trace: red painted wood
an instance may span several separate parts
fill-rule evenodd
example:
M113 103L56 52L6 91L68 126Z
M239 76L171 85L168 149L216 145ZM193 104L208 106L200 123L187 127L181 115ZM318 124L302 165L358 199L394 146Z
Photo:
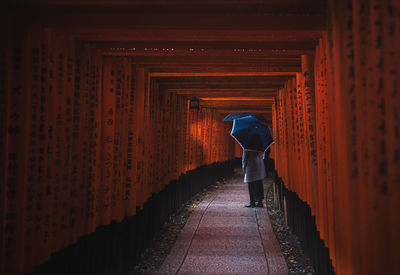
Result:
M400 222L398 218L399 198L399 137L398 133L399 39L398 0L371 1L329 1L327 18L323 1L276 1L263 5L239 1L234 5L220 1L178 5L179 0L164 4L172 13L162 13L159 2L111 3L92 1L88 10L86 4L59 2L60 7L43 0L39 6L22 9L22 2L12 3L16 9L2 14L2 43L0 53L0 107L2 119L0 145L3 153L0 158L0 222L1 272L9 274L31 271L34 266L47 260L52 253L75 242L79 236L88 234L100 226L136 213L136 207L142 207L149 197L181 174L200 166L241 156L241 150L229 135L231 123L221 122L225 114L235 111L251 111L264 114L272 124L275 140L272 150L278 172L288 186L310 205L319 230L338 274L392 274L398 255ZM188 110L188 99L192 96L203 97L201 110ZM130 12L134 9L145 12L134 18ZM32 10L42 7L40 19ZM215 11L211 17L205 17L213 6ZM182 29L181 20L191 18ZM259 13L269 9L271 14Z

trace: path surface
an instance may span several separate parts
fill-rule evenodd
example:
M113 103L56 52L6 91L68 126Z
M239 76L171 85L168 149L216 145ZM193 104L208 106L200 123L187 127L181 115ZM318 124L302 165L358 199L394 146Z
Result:
M167 258L160 269L158 274L270 274L283 275L288 274L287 267L269 221L268 213L266 208L245 208L244 204L248 202L247 186L241 182L241 178L235 177L215 192L206 197L196 208L191 215Z

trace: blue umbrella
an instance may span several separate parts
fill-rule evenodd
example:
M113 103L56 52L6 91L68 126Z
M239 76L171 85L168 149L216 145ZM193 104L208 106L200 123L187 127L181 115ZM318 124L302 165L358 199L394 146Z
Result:
M253 116L247 116L234 120L233 127L231 133L232 137L239 143L244 150L247 150L263 152L269 148L273 143L273 139L271 130L269 126L263 123L259 120Z
M248 112L241 112L237 113L233 113L226 116L223 120L224 121L231 121L244 117L251 115L253 116L262 122L266 123L267 122L264 116L260 114L255 114Z

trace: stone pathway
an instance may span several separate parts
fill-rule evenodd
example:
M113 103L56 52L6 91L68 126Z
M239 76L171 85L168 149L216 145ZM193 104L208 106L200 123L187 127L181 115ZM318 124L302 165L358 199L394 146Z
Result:
M283 275L288 274L288 269L270 224L267 208L247 208L243 206L248 200L247 186L242 182L241 178L235 177L215 192L207 196L196 208L191 215L170 253L159 270L157 274L270 274Z

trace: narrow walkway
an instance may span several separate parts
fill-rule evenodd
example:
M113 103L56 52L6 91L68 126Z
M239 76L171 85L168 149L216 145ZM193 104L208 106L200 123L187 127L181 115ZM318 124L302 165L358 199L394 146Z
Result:
M281 275L288 274L287 267L269 221L268 213L266 208L258 208L250 209L243 207L248 200L247 188L240 178L236 177L215 192L206 197L196 208L187 222L170 253L160 269L159 274L274 274Z

